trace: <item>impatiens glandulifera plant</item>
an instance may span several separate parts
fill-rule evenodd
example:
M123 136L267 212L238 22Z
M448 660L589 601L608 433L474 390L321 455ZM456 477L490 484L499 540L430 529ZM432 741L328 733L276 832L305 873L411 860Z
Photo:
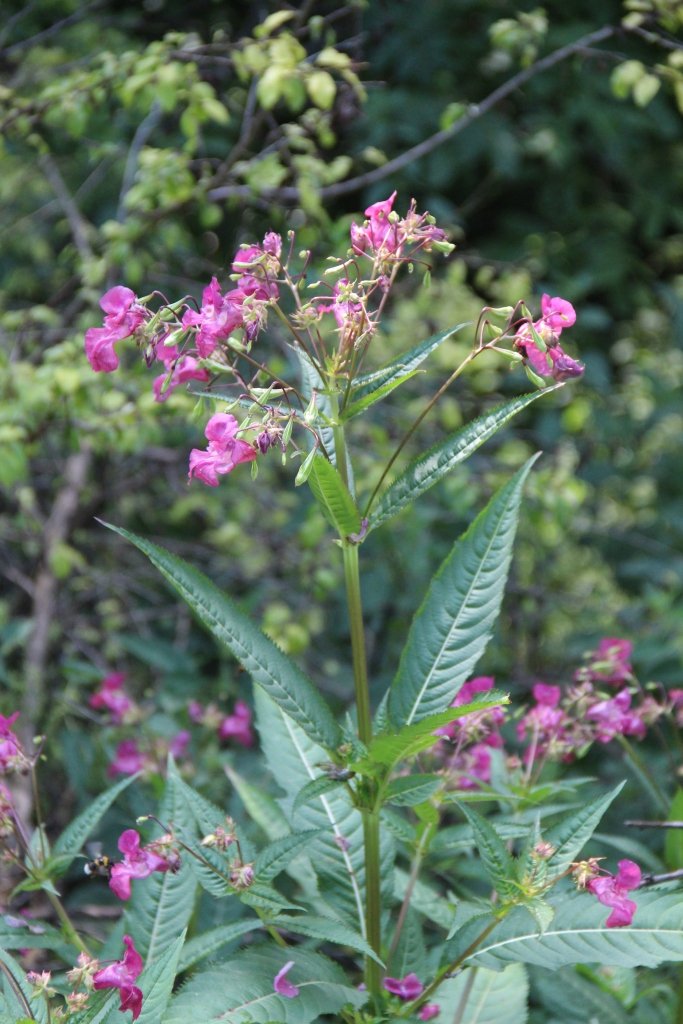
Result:
M127 911L106 942L81 933L62 904L61 880L118 796L140 775L161 773L161 752L144 734L145 710L129 697L121 674L106 675L89 703L121 737L110 772L127 776L82 812L50 846L36 797L37 829L31 835L7 788L0 793L0 832L5 857L22 876L13 893L45 892L61 925L7 915L0 930L0 968L4 977L0 1022L69 1018L78 1024L113 1023L127 1010L142 1024L183 1024L213 1020L302 1023L335 1014L349 1024L391 1018L466 1022L470 998L500 1024L526 1019L526 963L556 970L581 963L634 968L683 959L683 899L674 886L679 873L653 875L623 857L615 874L593 851L580 855L623 785L577 803L577 790L592 780L555 770L581 759L593 743L620 742L665 812L661 782L647 776L629 738L642 739L650 724L678 730L682 695L642 688L633 672L629 641L605 638L567 688L537 682L531 707L513 714L516 730L506 724L507 694L494 689L493 677L471 677L492 633L505 589L524 484L537 455L502 485L443 562L414 618L394 680L373 714L370 707L358 554L367 537L441 479L530 403L583 372L559 341L576 316L566 299L544 295L537 319L523 306L482 311L471 350L416 418L366 495L357 491L346 425L413 376L430 353L464 325L421 342L378 370L363 366L399 269L452 248L432 219L411 206L403 219L393 210L394 197L369 207L365 224L352 226L350 251L315 282L306 281L311 253L295 255L293 234L286 253L275 233L236 254L231 288L213 279L199 306L115 287L103 297L104 325L87 331L86 350L95 371L114 372L126 337L164 368L152 385L158 402L181 383L218 407L205 426L208 445L189 454L190 485L219 486L221 477L273 455L300 460L296 484L307 482L336 536L344 566L356 702L341 723L304 672L204 575L153 543L118 529L146 555L254 680L253 701L262 752L282 795L278 801L228 768L229 780L268 842L256 845L249 833L199 792L176 762L192 738L184 728L166 745L165 784L158 811L130 821L117 843L120 856L97 855L83 866ZM485 351L524 368L539 389L511 400L449 435L393 476L394 464L438 398ZM190 725L215 730L225 741L253 746L252 710L243 694L230 713L191 702L186 710ZM29 756L12 730L14 717L0 721L0 766L5 774L35 774L43 740ZM270 316L285 325L299 372L293 383L269 368L264 329ZM47 948L70 968L64 978L24 971L6 949ZM218 902L231 901L230 918L203 931L196 913L199 890ZM249 944L224 960L208 960L214 953L249 936ZM344 968L324 951L341 946Z

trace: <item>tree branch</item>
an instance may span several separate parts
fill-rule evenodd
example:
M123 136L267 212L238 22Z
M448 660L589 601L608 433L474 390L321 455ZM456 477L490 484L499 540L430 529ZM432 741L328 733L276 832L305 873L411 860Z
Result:
M0 56L5 57L11 56L30 46L43 41L52 36L66 27L80 20L87 14L100 7L104 6L106 0L95 0L95 2L86 5L67 17L55 23L46 29L27 39L17 43L0 51Z
M82 260L86 262L93 259L93 254L87 234L85 221L68 190L60 172L51 155L46 153L39 158L39 162L55 193L69 224L74 241Z
M161 119L163 111L160 103L156 98L151 105L149 113L140 123L135 132L128 153L119 198L116 219L121 223L125 218L125 198L134 181L141 149L145 146L149 138Z

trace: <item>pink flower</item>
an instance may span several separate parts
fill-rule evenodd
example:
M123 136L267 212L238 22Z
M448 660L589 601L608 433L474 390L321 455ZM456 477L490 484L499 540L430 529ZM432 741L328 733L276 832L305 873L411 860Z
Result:
M123 832L118 841L118 848L124 855L123 861L115 863L112 868L109 885L117 897L123 900L131 899L131 880L138 880L148 878L154 871L165 872L169 869L168 861L150 849L140 847L140 836L136 830L130 829Z
M204 708L199 702L193 701L188 706L188 715L191 721L195 724L200 724L204 715Z
M319 312L326 313L332 312L339 328L344 328L349 322L353 325L359 324L363 317L363 304L352 300L353 287L346 277L336 282L334 289L334 299L330 305L321 304L317 307Z
M600 903L613 909L606 922L606 928L623 927L631 924L637 907L635 902L627 898L628 891L637 888L641 884L642 876L641 871L637 864L629 860L620 860L619 865L619 871L615 878L611 875L594 877L587 883L586 888L597 897Z
M233 714L224 718L219 728L218 734L221 739L233 738L244 747L252 747L254 740L254 736L251 727L252 714L250 709L244 701L238 700L235 705Z
M414 973L410 973L402 979L398 979L390 977L386 977L383 983L385 990L405 1001L416 999L420 996L424 989L423 985Z
M120 1012L130 1009L133 1015L133 1020L137 1019L141 1011L143 996L141 990L133 984L143 970L143 962L141 956L135 949L131 936L124 935L123 940L127 948L122 961L113 963L93 974L93 985L95 990L110 988L116 988L120 990Z
M427 1004L422 1007L418 1015L419 1019L423 1021L429 1021L436 1017L440 1012L440 1006L437 1004Z
M576 313L572 304L560 297L550 297L547 293L542 295L541 308L543 321L547 324L556 336L559 336L564 328L573 326L576 320Z
M632 670L631 659L633 648L632 644L629 640L614 638L603 638L587 666L576 674L582 678L586 678L591 681L605 683L610 685L619 686L632 677Z
M132 775L148 767L148 762L145 756L138 748L135 740L123 740L118 745L114 759L109 766L107 771L108 777L113 777L117 774Z
M383 249L385 254L398 255L402 246L403 234L399 229L399 222L393 223L389 218L397 192L395 191L388 199L371 205L365 210L365 214L368 219L364 225L359 226L353 223L351 227L351 233L352 247L357 255L365 252L369 249L378 252Z
M275 992L287 998L296 998L299 994L299 989L288 980L285 976L294 965L294 961L288 961L285 965L276 975L273 981L273 985Z
M538 682L533 689L533 695L536 701L536 706L529 711L517 725L517 732L521 741L529 730L535 741L533 748L529 748L526 753L530 756L545 752L551 742L562 738L562 727L566 722L565 712L557 706L561 696L561 688Z
M631 695L626 688L610 700L599 701L591 706L586 713L586 719L597 723L596 735L599 740L605 744L619 734L632 735L642 739L646 732L646 725L636 712L630 711Z
M219 482L217 474L228 474L240 463L253 461L256 457L256 451L251 445L235 436L240 427L236 418L229 414L216 414L208 421L205 431L209 444L206 451L193 449L190 456L188 483L194 475L210 486L217 487Z
M233 887L238 891L243 891L251 885L255 876L252 863L241 863L238 861L233 863L229 876L229 880Z
M4 772L20 770L28 766L28 761L18 738L10 729L19 716L18 711L7 717L0 714L0 772Z
M172 739L169 745L169 752L176 760L184 756L187 747L191 739L191 733L187 730L180 730Z
M175 355L170 359L162 358L167 372L154 379L153 390L156 402L166 401L170 396L175 388L192 380L197 380L201 382L208 382L210 378L209 372L204 368L198 368L196 359L189 355L179 357ZM165 382L172 368L172 372L166 388L162 391Z
M502 705L496 705L485 711L475 712L464 715L448 724L435 730L434 735L445 736L452 740L458 737L473 739L481 739L490 733L492 728L502 724L505 716ZM495 683L494 677L477 677L463 685L450 706L457 707L475 701L477 694L490 691Z
M209 358L219 341L225 339L238 327L243 325L242 303L245 294L237 288L223 296L218 280L214 277L203 292L202 306L199 312L189 310L185 312L182 322L183 329L198 325L200 329L196 337L197 350L201 358Z
M489 785L491 781L491 749L502 749L503 741L499 734L493 734L463 751L455 753L445 764L451 771L464 773L454 779L455 788L465 790L475 790L480 788L477 780Z
M125 692L122 687L126 677L124 673L112 673L102 680L101 689L90 697L89 703L91 707L96 709L105 708L110 712L110 722L115 725L120 725L135 708L135 704Z
M549 685L539 682L533 688L533 695L538 705L542 705L554 708L558 705L561 695L561 691L559 686Z
M123 286L116 286L108 291L100 300L100 305L105 313L103 328L92 328L87 331L85 337L85 351L93 369L97 372L111 372L118 368L118 358L113 347L115 342L128 337L138 329L148 315L146 308L138 304L136 296L132 290Z
M584 366L565 353L559 344L548 349L552 364L550 376L558 383L581 376L585 370Z

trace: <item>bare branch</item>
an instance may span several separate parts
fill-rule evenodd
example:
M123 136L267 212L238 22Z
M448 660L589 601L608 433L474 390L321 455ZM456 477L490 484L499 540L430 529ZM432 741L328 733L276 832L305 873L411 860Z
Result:
M95 0L95 2L86 5L67 17L55 23L46 29L27 39L17 43L0 51L0 56L5 57L11 56L30 46L49 38L63 29L80 20L87 14L98 8L104 6L106 0Z
M60 172L56 164L50 155L46 153L39 158L39 162L55 193L69 224L74 241L82 260L87 262L93 258L93 254L87 234L85 221L68 190Z
M133 137L126 161L119 198L116 219L121 223L125 218L125 198L133 183L141 150L146 144L149 138L161 119L163 111L160 103L156 98L152 103L149 113L139 124Z

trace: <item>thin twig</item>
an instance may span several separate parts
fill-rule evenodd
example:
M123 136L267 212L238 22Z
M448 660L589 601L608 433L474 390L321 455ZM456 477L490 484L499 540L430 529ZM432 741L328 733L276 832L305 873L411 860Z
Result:
M55 23L46 29L27 39L17 43L0 51L0 56L5 57L11 56L30 46L49 38L58 32L72 24L80 20L87 14L98 8L104 6L106 0L95 0L95 2L89 4L65 18Z
M156 98L152 104L148 115L141 121L136 130L130 146L126 161L119 198L116 218L121 224L125 218L126 212L124 203L125 198L133 183L137 169L139 154L161 119L163 111L160 103Z
M86 229L86 221L78 209L69 191L55 162L49 153L45 153L39 159L39 163L52 187L68 221L74 241L82 260L86 262L93 259L93 255Z

